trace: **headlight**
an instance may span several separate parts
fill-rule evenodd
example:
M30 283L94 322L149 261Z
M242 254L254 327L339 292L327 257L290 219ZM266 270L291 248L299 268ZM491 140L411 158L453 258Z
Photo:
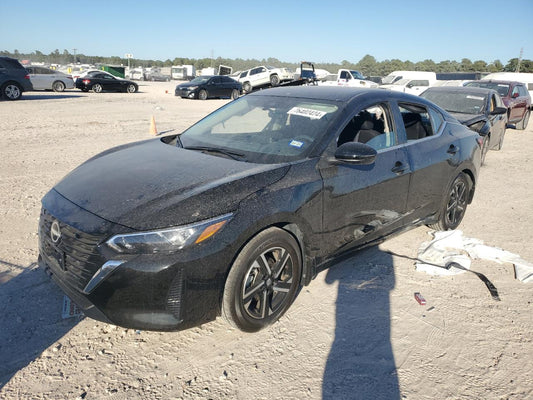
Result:
M192 86L185 88L190 91L192 91L198 89L198 86Z
M216 233L229 221L233 214L227 214L222 216L184 226L153 231L116 235L105 243L114 250L120 253L126 253L130 254L168 252L175 251L190 245L202 242Z

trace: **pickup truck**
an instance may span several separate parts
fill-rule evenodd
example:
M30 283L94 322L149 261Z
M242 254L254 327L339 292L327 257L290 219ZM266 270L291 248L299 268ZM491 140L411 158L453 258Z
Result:
M238 77L238 81L242 83L243 90L248 93L257 88L262 87L270 86L274 87L285 81L291 81L293 78L293 74L285 68L277 68L269 66L259 66L242 72Z
M328 75L324 81L320 82L319 85L342 86L354 87L377 88L378 84L374 82L365 79L363 75L358 71L346 69L339 69L337 73L338 74Z

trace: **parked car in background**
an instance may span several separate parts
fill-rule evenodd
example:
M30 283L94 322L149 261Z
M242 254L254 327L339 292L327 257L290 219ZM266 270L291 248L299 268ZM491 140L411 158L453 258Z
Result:
M504 103L508 110L508 122L515 125L516 129L523 130L527 127L531 111L531 98L526 86L522 82L508 81L484 80L474 81L465 83L465 87L478 87L496 90L500 95Z
M320 81L320 85L344 86L351 87L376 88L380 85L372 81L366 80L365 78L359 71L346 69L339 69L337 74L330 74L326 76Z
M163 74L159 71L149 71L144 74L144 80L151 81L162 81L167 82L171 79L170 75L167 75Z
M495 90L482 88L470 87L461 87L443 86L429 88L424 92L420 96L438 105L450 113L459 120L462 124L479 133L483 137L482 160L483 164L486 154L489 149L501 150L503 144L507 121L507 110L499 94Z
M33 90L33 86L30 79L30 76L24 67L20 63L18 60L8 57L0 56L0 97L9 100L17 100L21 98L23 92Z
M242 83L243 90L248 93L257 88L269 86L275 87L279 85L280 83L292 80L294 76L287 68L278 68L270 66L259 66L242 72L239 76L238 81Z
M96 93L99 93L103 91L116 91L134 93L138 91L138 85L134 82L124 79L116 77L104 71L94 71L89 73L82 77L81 77L76 80L76 88L77 88L85 92L91 90Z
M235 99L239 97L242 91L242 84L228 76L214 75L216 76L202 76L195 78L189 82L187 82L177 85L175 89L175 96L179 96L185 98L205 100L209 98L228 98Z
M221 315L240 330L254 332L278 320L288 309L303 285L308 285L320 270L364 247L376 243L407 228L426 223L441 229L457 229L474 194L481 157L481 138L436 105L424 99L402 93L382 90L311 86L273 88L243 96L212 113L181 133L123 145L91 158L62 179L43 198L39 226L39 263L88 317L133 329L180 330L203 324Z
M62 92L66 89L73 89L75 86L72 76L56 70L39 66L26 66L25 68L28 72L33 85L33 90L52 90L56 92Z

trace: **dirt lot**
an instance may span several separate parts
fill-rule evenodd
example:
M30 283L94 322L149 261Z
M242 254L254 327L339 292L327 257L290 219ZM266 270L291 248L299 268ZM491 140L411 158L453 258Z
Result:
M87 319L61 319L62 294L37 265L37 226L41 197L71 169L98 152L123 143L149 138L150 119L153 114L159 131L180 131L227 100L193 101L175 98L173 83L145 83L138 94L66 92L62 94L32 92L17 102L0 102L0 399L385 399L533 399L532 286L515 280L513 265L474 260L471 269L485 274L499 290L501 301L494 301L482 281L472 273L437 278L415 270L413 260L421 243L429 239L429 229L421 226L321 273L309 286L304 288L287 314L276 324L257 334L245 334L229 327L221 320L182 332L165 333L128 330ZM465 235L521 255L526 260L533 261L531 241L533 230L533 123L526 132L508 128L502 152L490 151L480 175L476 196L461 227ZM425 307L418 304L412 295L420 291L427 300ZM391 256L386 249L405 257Z

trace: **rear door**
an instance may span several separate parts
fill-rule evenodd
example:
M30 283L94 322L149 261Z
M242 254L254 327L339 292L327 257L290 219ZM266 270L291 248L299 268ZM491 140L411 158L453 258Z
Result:
M407 152L411 169L411 179L406 209L412 220L422 219L438 211L451 178L461 158L461 148L459 144L460 139L452 134L452 127L444 121L443 116L438 110L420 103L408 101L410 102L398 102L395 108L396 114L407 141L405 148Z

